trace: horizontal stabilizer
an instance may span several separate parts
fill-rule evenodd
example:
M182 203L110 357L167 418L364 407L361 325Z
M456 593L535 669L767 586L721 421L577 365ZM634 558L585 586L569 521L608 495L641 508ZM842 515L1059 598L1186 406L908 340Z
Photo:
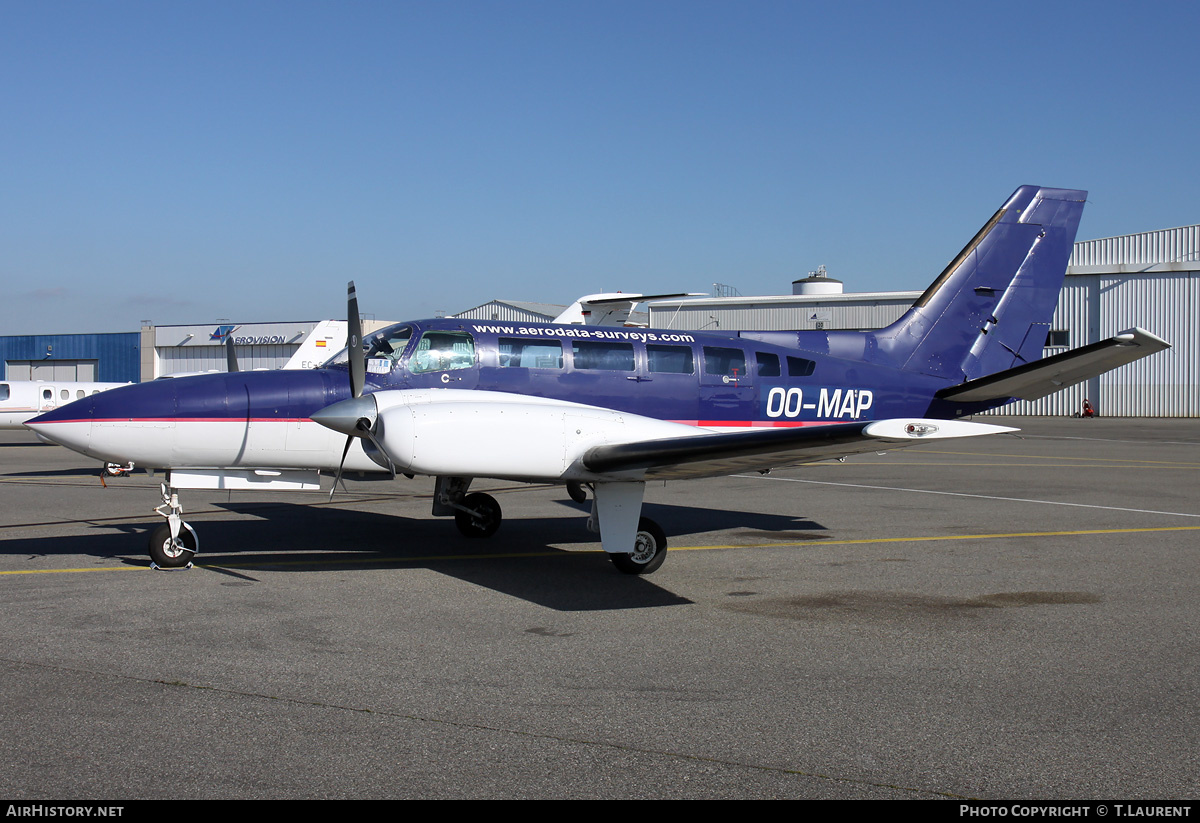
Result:
M647 479L715 476L740 471L763 470L868 452L889 450L932 440L1017 431L1008 427L962 421L915 418L900 418L887 420L695 435L598 446L589 450L581 461L588 470L600 473L645 470Z
M1059 390L1083 381L1170 347L1167 342L1140 328L1134 328L1102 341L967 382L938 392L937 397L953 401L989 401L1010 398L1037 400Z

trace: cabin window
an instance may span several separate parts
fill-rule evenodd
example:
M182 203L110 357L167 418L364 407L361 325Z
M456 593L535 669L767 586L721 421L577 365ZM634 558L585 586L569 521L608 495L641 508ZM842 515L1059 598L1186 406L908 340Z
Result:
M757 368L757 373L759 377L781 377L779 356L773 353L756 352Z
M53 399L53 393L52 389L44 389L42 394L43 400L49 401Z
M499 365L503 368L561 369L563 365L562 347L560 341L551 341L498 338Z
M410 361L410 370L414 373L422 373L465 369L473 367L475 363L475 354L473 338L465 332L453 332L431 331L425 333L419 341Z
M633 347L631 343L589 342L573 341L572 346L574 367L578 369L593 370L634 371L634 356Z
M788 356L787 359L789 376L798 376L802 377L811 376L815 370L815 362L804 358Z
M0 384L0 401L7 401L10 397L10 388L8 384Z
M93 395L98 394L100 390L95 390L95 389L90 393Z
M86 390L76 390L76 399L83 399L86 395Z
M65 401L70 399L70 389L61 389L60 392L60 398Z
M646 345L648 369L650 373L694 374L693 352L689 346Z
M747 375L744 352L739 349L707 346L703 348L706 373L711 376L729 377L733 379L744 379Z

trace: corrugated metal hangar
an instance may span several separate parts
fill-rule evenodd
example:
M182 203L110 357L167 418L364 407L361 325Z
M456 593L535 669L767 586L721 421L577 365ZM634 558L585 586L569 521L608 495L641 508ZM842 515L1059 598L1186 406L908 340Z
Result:
M4 365L3 378L10 381L27 380L82 382L138 382L140 336L138 332L106 334L43 334L0 337L0 360Z

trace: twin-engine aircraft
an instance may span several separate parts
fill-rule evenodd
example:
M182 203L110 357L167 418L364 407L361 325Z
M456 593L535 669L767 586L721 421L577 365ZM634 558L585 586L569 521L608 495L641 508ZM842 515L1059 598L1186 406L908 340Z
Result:
M1023 186L1014 193L898 321L878 331L746 331L722 334L614 327L442 319L395 324L362 340L354 284L349 285L347 349L318 369L204 375L114 389L41 416L29 424L38 433L88 456L167 472L158 513L167 519L150 537L150 556L157 567L187 566L200 545L195 530L181 516L180 489L319 489L321 472L351 471L434 476L433 515L452 516L463 535L486 538L500 527L501 508L493 496L468 491L475 477L592 487L590 524L617 568L633 575L653 572L664 562L667 541L661 527L640 513L647 480L702 477L781 467L944 439L1014 430L956 419L1022 398L1033 399L1167 347L1165 341L1138 329L1051 358L1041 358L1087 192Z

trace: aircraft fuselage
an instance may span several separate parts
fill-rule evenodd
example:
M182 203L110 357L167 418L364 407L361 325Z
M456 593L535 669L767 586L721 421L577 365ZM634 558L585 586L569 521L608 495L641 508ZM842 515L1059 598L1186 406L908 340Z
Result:
M905 416L950 417L963 412L931 399L948 382L943 378L897 371L895 366L829 355L841 336L862 333L780 332L730 334L519 323L511 324L439 319L397 324L368 337L366 393L400 390L456 389L495 392L559 400L714 430L798 426L874 420ZM102 461L133 462L144 468L217 467L338 468L344 437L310 420L313 413L351 395L344 363L318 369L202 375L124 387L71 404L38 421L55 440ZM347 457L347 470L379 471L380 465L356 445Z

